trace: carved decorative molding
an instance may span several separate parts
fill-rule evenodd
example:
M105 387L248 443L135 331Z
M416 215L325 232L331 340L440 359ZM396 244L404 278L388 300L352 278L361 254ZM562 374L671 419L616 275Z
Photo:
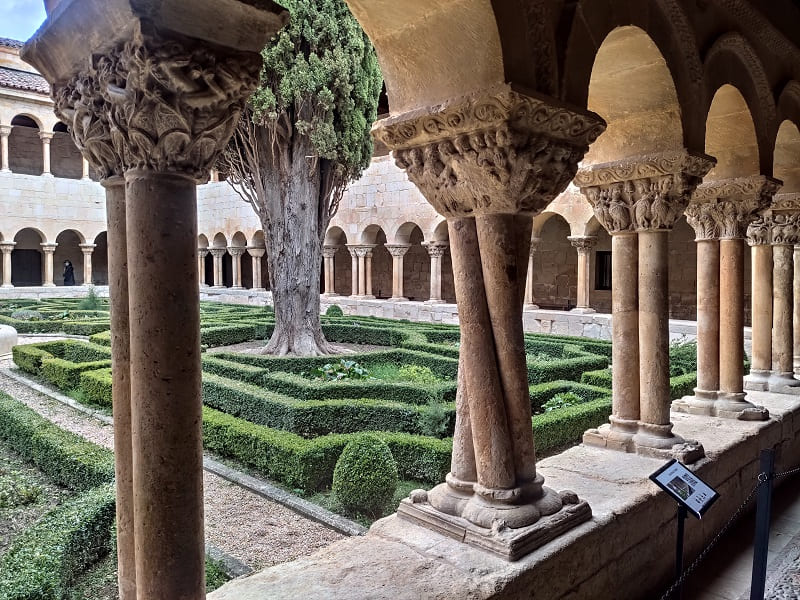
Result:
M575 182L592 206L599 222L612 234L628 231L669 230L685 209L693 192L716 161L711 157L682 151L643 156L594 166L580 170L575 177Z
M338 246L325 245L322 249L322 256L325 258L333 258L338 250Z
M772 200L770 208L773 213L800 213L800 193L796 192L788 193L776 194Z
M407 253L411 246L406 244L394 244L390 245L388 244L384 246L389 252L391 256L396 257L403 257Z
M227 251L227 249L225 248L210 248L209 251L215 259L217 259L222 258Z
M205 258L208 254L210 249L206 248L198 248L198 254L200 258Z
M372 257L372 252L375 245L365 245L347 245L348 249L352 257Z
M695 190L691 202L685 212L687 221L694 229L698 239L730 239L745 238L749 224L757 217L757 213L769 206L773 196L782 183L772 178L760 175L749 177L727 179L703 183Z
M606 127L598 116L588 112L576 112L554 104L552 100L523 94L505 85L453 100L430 110L418 111L380 121L373 127L373 136L393 150L396 162L440 214L451 216L499 213L538 213L567 186L589 146Z
M431 241L422 243L422 246L425 247L430 257L435 258L441 258L447 251L450 245L446 242L436 241Z
M138 30L131 40L104 54L95 56L89 69L79 74L64 86L53 86L53 96L58 116L70 124L76 142L88 160L106 176L119 172L117 156L124 170L138 169L186 174L199 181L207 178L209 170L232 134L247 97L257 88L261 58L256 53L212 49L199 42L173 37L167 39L152 31Z
M771 225L770 218L763 215L759 215L756 220L750 223L747 229L747 241L750 246L765 245L769 245L771 242Z
M772 233L771 231L772 238L771 243L774 245L795 245L800 243L800 215L796 214L790 214L781 213L774 214L770 217Z
M572 246L578 250L578 252L587 252L597 244L598 238L594 236L569 236L567 239L569 240Z
M243 255L246 249L245 247L228 247L227 249L229 254L233 257L238 257Z

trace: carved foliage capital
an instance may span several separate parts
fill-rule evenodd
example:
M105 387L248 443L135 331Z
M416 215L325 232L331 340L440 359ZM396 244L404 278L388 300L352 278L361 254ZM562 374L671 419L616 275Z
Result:
M611 233L650 230L669 230L685 209L693 192L704 176L714 165L714 159L704 155L697 155L683 151L644 156L595 166L580 171L575 178L575 182L592 206L599 221Z
M800 243L800 214L790 214L781 213L770 216L772 243L774 245L795 245Z
M445 254L448 249L449 245L447 242L433 241L425 242L422 244L426 249L432 258L441 258Z
M210 248L209 250L213 257L219 259L223 257L227 251L227 248Z
M385 247L393 257L403 257L407 253L411 246L407 244L386 244Z
M333 258L340 247L336 246L327 245L322 247L322 254L324 258Z
M245 247L228 247L227 249L229 254L233 257L239 257L243 255L246 249Z
M247 98L257 87L261 58L257 53L215 49L193 40L163 37L154 31L146 31L142 28L134 33L131 40L103 54L95 56L89 69L77 75L66 86L54 86L53 94L58 115L70 124L76 142L88 159L106 176L124 170L136 169L181 173L202 181L232 133Z
M375 245L365 245L348 245L348 249L350 252L351 256L356 257L364 258L368 257L372 257L372 252Z
M698 186L686 211L687 222L694 228L697 239L742 238L746 236L748 226L757 216L758 212L769 206L772 197L780 185L779 181L763 176L743 177L704 183Z
M500 87L459 98L429 110L415 112L377 122L372 134L393 150L396 164L404 170L438 212L446 216L462 216L497 213L538 213L559 193L566 188L588 147L605 128L605 123L593 113L575 112L541 98L520 93L507 86Z
M579 253L580 252L587 252L597 244L598 238L594 236L569 236L568 239L573 247L577 249Z

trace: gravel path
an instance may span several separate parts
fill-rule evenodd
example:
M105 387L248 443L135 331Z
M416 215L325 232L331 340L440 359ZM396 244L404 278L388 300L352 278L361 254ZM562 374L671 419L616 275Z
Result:
M206 535L207 541L256 570L305 555L346 537L326 527L303 517L285 507L246 490L211 473L204 472L204 492ZM0 373L0 389L33 409L57 425L107 448L113 447L113 427L90 418ZM0 361L0 369L14 366L9 359Z

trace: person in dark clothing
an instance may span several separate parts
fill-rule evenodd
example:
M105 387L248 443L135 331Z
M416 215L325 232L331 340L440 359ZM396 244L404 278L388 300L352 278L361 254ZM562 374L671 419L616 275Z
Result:
M69 260L65 260L64 263L63 281L65 286L71 286L75 285L74 270L72 265Z

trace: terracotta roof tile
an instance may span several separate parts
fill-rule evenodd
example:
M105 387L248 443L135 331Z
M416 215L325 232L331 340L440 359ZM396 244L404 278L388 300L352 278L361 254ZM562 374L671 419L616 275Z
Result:
M0 67L0 87L29 91L46 95L50 95L50 87L43 77L35 73L27 72L5 67Z

